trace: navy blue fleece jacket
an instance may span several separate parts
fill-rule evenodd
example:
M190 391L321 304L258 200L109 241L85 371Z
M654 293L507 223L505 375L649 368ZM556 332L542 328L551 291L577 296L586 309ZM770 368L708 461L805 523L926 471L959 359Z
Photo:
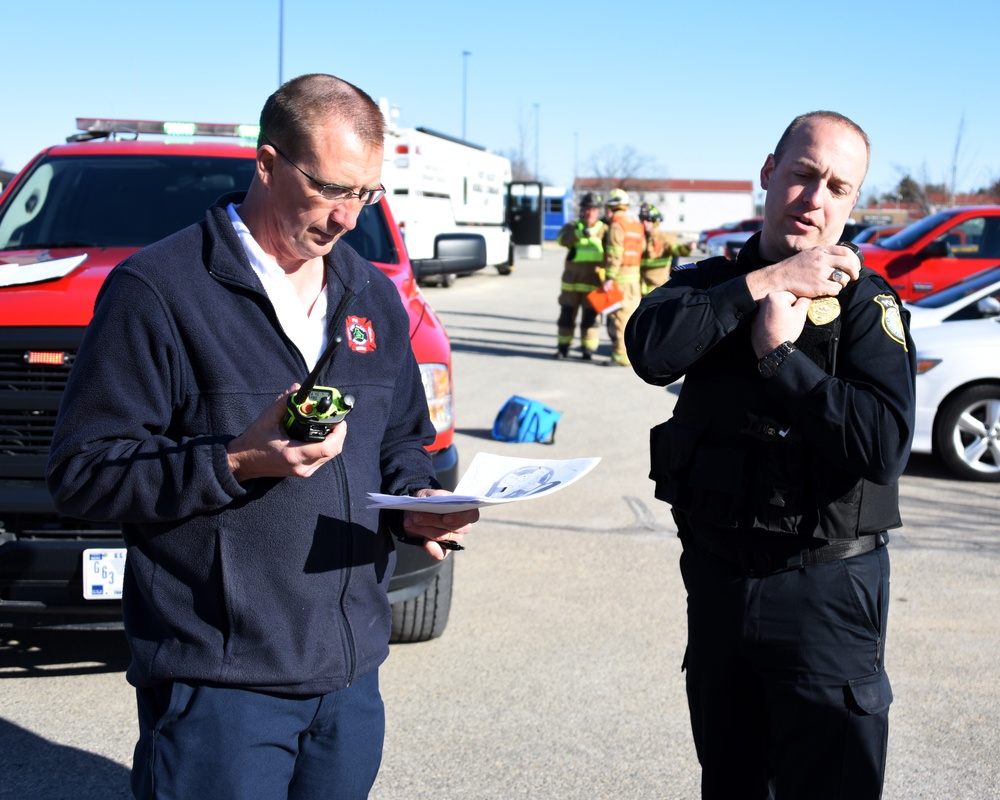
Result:
M284 333L227 217L225 204L242 198L229 195L208 211L205 220L136 253L113 270L101 291L63 399L49 461L48 486L61 513L82 519L120 521L128 553L122 612L133 657L127 679L139 688L174 679L301 695L329 692L376 668L387 657L391 612L385 592L395 561L390 535L380 530L378 511L366 509L368 490L403 495L435 484L425 445L434 439L419 371L410 346L408 318L393 282L341 241L326 259L330 337L344 336L319 382L356 396L343 452L308 478L259 479L238 483L228 466L226 448L282 392L309 372L302 356ZM352 323L375 333L361 346L349 336ZM332 319L345 296L352 297L344 319Z

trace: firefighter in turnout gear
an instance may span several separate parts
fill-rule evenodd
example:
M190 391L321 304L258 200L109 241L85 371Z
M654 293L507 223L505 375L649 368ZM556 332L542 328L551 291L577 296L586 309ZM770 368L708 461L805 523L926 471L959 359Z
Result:
M609 228L605 238L604 255L605 278L603 286L606 292L616 283L623 294L621 306L608 315L608 332L612 342L612 351L607 366L630 366L624 342L624 330L630 316L636 309L641 298L640 283L640 264L646 245L646 239L643 224L627 212L632 200L624 189L614 189L608 194L607 206L611 213Z
M579 219L563 226L558 235L558 242L568 250L561 281L561 290L558 300L561 309L558 321L558 340L557 358L568 358L574 335L578 311L582 358L590 361L599 344L599 329L597 313L587 299L587 294L600 287L602 280L601 274L604 258L603 240L607 230L606 224L600 219L601 207L601 197L588 192L581 199L579 206Z
M663 218L661 212L652 204L644 203L640 206L639 220L643 223L646 239L646 245L643 252L640 267L640 276L641 294L644 295L661 285L669 278L672 265L677 257L690 255L692 249L690 245L678 243L672 235L660 230L659 225Z

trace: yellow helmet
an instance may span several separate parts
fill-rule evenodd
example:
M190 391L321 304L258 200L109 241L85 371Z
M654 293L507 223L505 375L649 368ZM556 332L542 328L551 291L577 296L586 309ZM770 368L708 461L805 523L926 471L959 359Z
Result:
M628 193L622 189L612 189L609 193L606 205L610 207L629 207L631 202Z

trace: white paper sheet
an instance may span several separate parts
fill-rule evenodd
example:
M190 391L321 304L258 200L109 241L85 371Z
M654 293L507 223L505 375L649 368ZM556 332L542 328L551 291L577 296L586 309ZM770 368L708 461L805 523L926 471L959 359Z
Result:
M428 497L415 497L368 493L370 509L374 507L442 514L507 503L544 496L560 490L578 480L594 468L601 459L597 457L563 460L529 459L478 453L455 489L454 494Z

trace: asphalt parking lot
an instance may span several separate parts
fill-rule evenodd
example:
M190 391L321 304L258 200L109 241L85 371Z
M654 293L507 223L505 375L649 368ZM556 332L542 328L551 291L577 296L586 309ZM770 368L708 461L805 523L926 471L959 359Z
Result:
M377 800L532 798L696 798L699 771L689 733L682 672L685 599L676 564L680 549L667 506L655 501L647 477L647 429L669 416L676 393L642 384L630 370L553 359L561 251L547 247L540 261L520 261L511 277L485 271L446 288L425 289L453 338L459 448L466 465L477 451L540 458L602 457L599 467L573 486L548 497L488 509L458 559L451 621L443 637L430 643L394 646L381 675L389 725L383 767L371 797ZM913 457L900 486L905 527L892 534L892 593L886 661L894 692L885 797L891 800L997 798L1000 757L1000 601L1000 491L997 484L955 482L929 457ZM0 633L0 798L125 798L134 737L133 696L123 678L128 654L116 634ZM537 399L563 412L553 445L494 442L489 433L500 405L514 393Z

